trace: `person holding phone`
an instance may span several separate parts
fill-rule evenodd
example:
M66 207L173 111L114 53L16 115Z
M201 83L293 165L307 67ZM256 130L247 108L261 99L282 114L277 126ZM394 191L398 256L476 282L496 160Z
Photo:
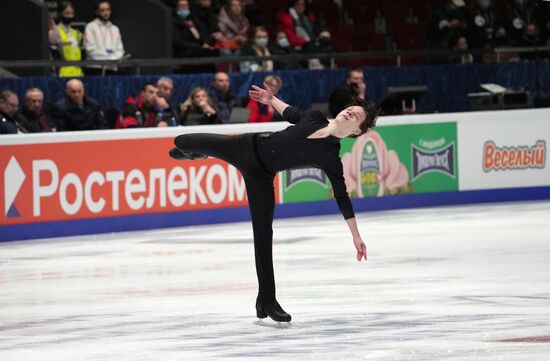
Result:
M366 90L366 86L362 69L357 68L347 70L347 76L345 82L336 87L329 98L329 110L332 116L335 116L341 112L347 105L351 103L354 98L365 99Z

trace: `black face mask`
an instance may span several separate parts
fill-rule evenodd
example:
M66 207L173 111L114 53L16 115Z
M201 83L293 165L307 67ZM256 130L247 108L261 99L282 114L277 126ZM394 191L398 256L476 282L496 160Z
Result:
M68 25L72 23L74 21L74 17L61 17L60 20L63 24Z
M325 46L330 46L331 44L331 39L327 37L320 37L319 40L320 45Z
M507 38L505 37L496 37L495 36L494 41L495 46L502 46L507 44Z

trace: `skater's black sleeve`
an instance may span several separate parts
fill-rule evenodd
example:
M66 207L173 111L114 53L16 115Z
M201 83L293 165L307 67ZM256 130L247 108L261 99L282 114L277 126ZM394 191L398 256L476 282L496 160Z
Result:
M293 124L297 124L300 120L301 116L302 117L303 113L302 111L292 106L288 106L283 112L283 116L284 120Z
M327 162L323 170L328 177L331 183L336 201L341 212L345 219L347 219L355 217L351 201L348 194L343 174L343 167L340 158L331 156L327 160Z

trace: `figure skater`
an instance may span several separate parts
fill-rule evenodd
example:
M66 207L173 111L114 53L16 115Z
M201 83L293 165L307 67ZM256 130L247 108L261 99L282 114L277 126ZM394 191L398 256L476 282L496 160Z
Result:
M277 132L249 133L228 136L226 135L202 133L178 135L175 139L176 148L171 149L170 156L176 159L194 159L205 158L209 156L221 159L233 165L240 170L245 182L253 229L255 256L255 263L259 286L256 304L257 317L262 319L268 316L276 322L290 322L292 316L284 311L276 300L274 275L272 257L272 225L274 214L275 201L273 180L276 173L286 169L307 166L311 166L322 169L330 180L338 206L349 227L357 253L357 260L367 259L367 250L358 230L351 202L346 189L343 174L343 167L339 157L341 137L356 137L366 132L375 125L379 111L373 101L357 99L337 115L335 119L329 121L320 111L301 111L285 103L273 95L268 85L264 83L264 89L254 85L249 92L250 98L266 105L271 104L286 120L294 125Z

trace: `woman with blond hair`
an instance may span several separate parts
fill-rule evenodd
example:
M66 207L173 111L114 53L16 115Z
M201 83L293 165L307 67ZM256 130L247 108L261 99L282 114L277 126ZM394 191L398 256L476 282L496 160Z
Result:
M221 122L218 115L218 111L216 106L208 94L205 88L199 87L193 89L186 100L180 105L180 116L182 125L195 125L216 124L220 124Z

